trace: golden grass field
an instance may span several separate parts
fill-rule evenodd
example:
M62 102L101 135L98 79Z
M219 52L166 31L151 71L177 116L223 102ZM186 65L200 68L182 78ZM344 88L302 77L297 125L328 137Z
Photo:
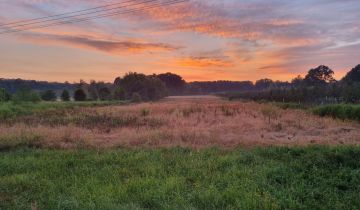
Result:
M0 126L0 140L2 145L14 146L23 144L36 147L70 149L79 147L94 148L141 147L171 147L178 146L183 147L200 148L217 146L223 148L231 148L239 145L248 147L255 146L282 145L286 146L293 145L308 145L319 144L326 145L341 144L356 145L360 144L360 124L355 122L345 122L328 118L321 118L303 110L284 110L268 104L259 104L254 102L228 101L213 96L203 96L201 97L169 97L158 102L100 107L81 107L69 109L47 111L2 122Z

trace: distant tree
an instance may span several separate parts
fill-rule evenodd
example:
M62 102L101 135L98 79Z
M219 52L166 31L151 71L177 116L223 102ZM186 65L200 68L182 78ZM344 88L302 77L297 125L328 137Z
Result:
M96 100L100 99L99 93L99 89L98 84L95 80L91 80L90 83L87 88L88 90L88 95L91 100L98 101Z
M360 64L355 67L349 72L347 74L343 79L344 82L352 83L356 82L360 82Z
M172 73L167 72L169 73L161 74L157 75L157 76L161 81L165 83L166 88L170 91L171 94L178 94L182 92L186 84L185 80L180 76Z
M257 89L266 89L270 87L274 82L270 79L264 78L266 79L263 79L256 81L255 86Z
M131 72L126 74L123 78L117 78L114 83L115 87L115 88L120 87L124 88L124 89L127 94L127 98L132 98L133 94L136 93L140 95L142 100L146 101L149 100L156 100L162 97L166 96L166 89L165 85L160 79L155 76L147 76L143 74L135 73Z
M140 94L138 93L133 93L131 100L133 103L138 103L142 102L142 98Z
M45 101L55 101L57 97L55 92L52 90L48 90L46 91L41 93L41 99Z
M301 86L303 84L303 80L304 80L299 74L298 76L293 79L292 78L291 84L296 87Z
M0 102L2 102L10 100L10 95L4 88L0 88Z
M115 100L126 100L126 94L125 89L119 86L115 88L112 94L112 98Z
M111 96L111 92L108 87L101 87L103 88L99 89L99 99L104 101L105 100L110 100Z
M323 65L320 66L314 69L309 70L309 71L304 80L307 84L308 85L325 85L336 81L333 77L334 73L335 72L328 67Z
M64 89L61 95L62 102L63 101L70 101L70 95L69 91L65 89L65 91Z
M87 96L84 90L82 89L77 89L74 94L74 97L75 101L83 101L87 100Z
M35 92L28 88L21 88L11 97L13 98L11 98L13 102L39 102L41 99L39 95Z

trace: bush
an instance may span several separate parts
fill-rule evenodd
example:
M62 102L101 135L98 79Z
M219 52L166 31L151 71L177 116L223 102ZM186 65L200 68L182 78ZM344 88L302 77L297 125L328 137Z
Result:
M77 89L74 94L74 97L75 101L85 101L87 98L87 96L84 90L82 89Z
M0 88L0 102L2 102L10 100L10 94L5 90L6 89Z
M63 101L70 101L70 95L69 91L65 90L64 89L61 95L62 102Z
M57 97L55 92L51 90L48 90L42 93L41 94L41 99L45 101L54 101L58 98Z
M104 87L100 89L99 92L99 99L103 101L108 100L110 100L111 96L111 91L108 89L110 88Z
M131 102L132 101L134 103L138 103L142 102L142 99L140 94L138 93L133 93L132 98Z
M35 92L29 89L20 89L13 95L12 100L12 101L17 103L18 102L37 102L41 101L41 99L39 95Z
M346 119L352 120L356 120L360 121L360 105L353 105L342 104L338 105L329 105L317 107L313 109L313 113L315 114L323 117L328 116L334 118L345 120Z

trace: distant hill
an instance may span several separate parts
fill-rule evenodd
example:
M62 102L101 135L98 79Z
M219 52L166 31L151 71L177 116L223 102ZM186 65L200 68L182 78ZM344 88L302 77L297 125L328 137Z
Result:
M6 79L0 78L0 88L2 88L6 89L9 93L13 93L17 91L18 89L23 88L29 88L34 90L37 91L54 90L54 91L58 92L61 90L67 89L67 90L71 91L76 88L76 84L64 83L54 82L40 81L32 80L12 79Z

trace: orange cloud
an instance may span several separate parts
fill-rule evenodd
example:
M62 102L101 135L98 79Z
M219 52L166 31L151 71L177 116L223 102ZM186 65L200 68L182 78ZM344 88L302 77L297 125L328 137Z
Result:
M201 68L218 67L225 67L223 68L233 67L234 65L232 62L226 59L221 58L207 57L189 57L187 58L182 58L175 61L174 64L181 67Z
M61 44L65 44L72 47L77 47L95 50L112 54L135 53L152 52L156 52L173 51L179 49L179 47L168 44L160 43L153 43L133 41L117 41L101 39L94 38L89 36L69 35L62 35L40 34L35 35L27 35L22 37L25 39L34 42L42 44L54 44L56 45Z

